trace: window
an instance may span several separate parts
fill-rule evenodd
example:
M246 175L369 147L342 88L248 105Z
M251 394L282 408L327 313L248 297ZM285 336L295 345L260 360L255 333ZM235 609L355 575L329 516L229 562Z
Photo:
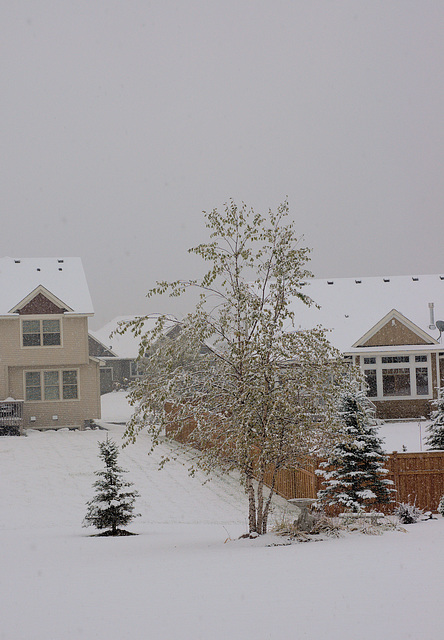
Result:
M61 342L60 319L41 319L36 320L22 320L22 344L24 347L55 346L60 346Z
M41 391L40 372L26 372L25 376L26 384L26 392L25 397L27 401L38 400L42 400Z
M379 400L412 397L422 398L431 396L431 369L430 354L414 355L367 356L362 357L361 361L368 386L368 396Z
M78 399L77 378L77 373L76 369L71 371L63 371L63 399Z
M417 395L428 395L429 391L428 378L428 367L416 367L416 391Z
M59 371L44 371L43 375L44 379L44 400L58 400L60 396L59 383Z
M383 396L410 396L410 372L409 368L395 368L391 369L382 369L383 391Z
M131 361L130 364L130 376L133 377L137 377L141 375L141 370L138 362L136 361Z
M77 370L47 370L45 371L29 371L25 372L25 397L26 401L52 401L78 399L78 379Z
M364 374L368 385L368 392L367 392L369 397L377 397L377 380L376 369L371 369L369 370L364 370Z

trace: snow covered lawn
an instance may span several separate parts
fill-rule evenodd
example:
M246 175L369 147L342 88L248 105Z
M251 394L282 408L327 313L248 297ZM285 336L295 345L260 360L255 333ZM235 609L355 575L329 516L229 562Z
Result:
M139 536L112 538L88 537L93 531L81 527L86 501L93 496L93 473L99 466L97 441L105 437L105 430L30 433L26 438L0 437L1 516L0 521L0 639L5 640L122 640L128 639L199 640L260 640L286 638L326 640L364 640L377 638L438 638L442 632L444 518L405 527L408 533L392 532L376 537L355 535L323 542L267 547L269 540L235 540L246 528L246 498L234 480L218 478L202 486L200 479L191 479L182 464L172 463L159 473L156 456L148 457L145 437L123 451L119 460L140 493L135 509L143 514L128 527ZM125 421L129 414L123 394L110 394L104 398L103 416L109 423ZM125 427L120 424L105 424L118 442Z

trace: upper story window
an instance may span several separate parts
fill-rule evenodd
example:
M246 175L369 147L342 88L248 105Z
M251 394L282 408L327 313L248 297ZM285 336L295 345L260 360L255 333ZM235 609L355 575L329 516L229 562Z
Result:
M22 320L22 347L61 346L61 334L60 319L34 319L32 320Z
M368 386L368 396L379 400L411 397L431 397L431 370L430 355L426 354L412 356L406 355L363 357L364 372Z

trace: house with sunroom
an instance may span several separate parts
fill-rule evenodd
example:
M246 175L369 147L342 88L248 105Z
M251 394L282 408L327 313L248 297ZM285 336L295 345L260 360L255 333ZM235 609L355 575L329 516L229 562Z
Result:
M444 275L439 275L317 279L306 282L302 289L319 307L313 306L307 307L297 300L292 304L295 317L294 329L309 328L319 324L329 330L329 339L348 359L359 366L365 375L368 385L368 394L375 406L377 417L383 419L414 420L429 416L431 408L430 401L437 397L437 388L444 385L444 348L441 342L440 320L444 320Z
M22 433L27 429L83 428L95 419L100 418L99 361L89 355L88 340L88 320L93 314L93 307L81 260L77 258L28 258L16 259L5 257L0 259L0 433Z

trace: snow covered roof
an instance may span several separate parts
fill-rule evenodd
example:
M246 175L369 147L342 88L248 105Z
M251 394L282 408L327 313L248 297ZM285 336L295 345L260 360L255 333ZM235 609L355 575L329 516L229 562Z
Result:
M90 335L101 342L106 347L110 349L118 358L131 359L136 359L139 351L140 337L135 337L131 331L126 331L123 335L115 334L110 339L110 335L117 329L120 322L125 322L134 320L139 316L120 316L115 318L100 329L95 331L89 331ZM158 314L157 316L148 317L144 323L144 331L147 332L153 329L158 318Z
M308 307L296 298L291 306L295 314L295 328L308 329L319 324L331 330L329 338L333 345L343 352L350 352L356 342L394 308L434 339L438 340L439 334L438 329L429 329L430 319L429 303L434 303L435 320L444 320L444 275L422 275L415 276L315 279L311 280L302 288L302 292L314 300L322 308Z
M3 256L0 260L0 315L8 315L35 290L46 291L63 304L69 313L93 315L94 311L82 263L80 258L23 258L15 259Z

